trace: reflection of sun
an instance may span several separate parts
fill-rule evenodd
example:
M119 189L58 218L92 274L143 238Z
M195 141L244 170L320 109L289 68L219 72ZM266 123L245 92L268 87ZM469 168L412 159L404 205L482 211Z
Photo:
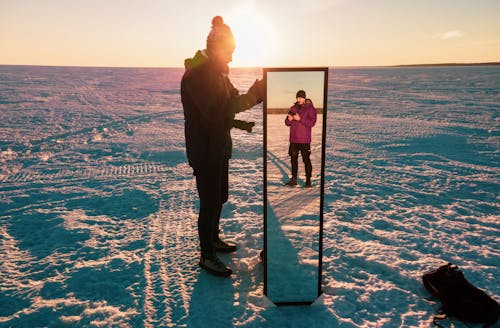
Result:
M263 66L270 65L276 55L278 37L275 37L275 32L272 25L261 15L256 12L252 7L241 7L227 14L224 19L231 28L236 40L236 49L234 53L232 66Z

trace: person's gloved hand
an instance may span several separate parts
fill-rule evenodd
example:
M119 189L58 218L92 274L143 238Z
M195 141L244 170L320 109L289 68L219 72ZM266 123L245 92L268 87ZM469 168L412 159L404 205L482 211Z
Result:
M265 93L264 87L264 83L262 80L256 79L252 86L249 89L247 93L253 96L256 100L257 104L262 102L264 98L264 91Z
M243 130L244 130L250 133L252 132L252 129L255 124L254 122L248 122L236 119L233 122L233 127Z

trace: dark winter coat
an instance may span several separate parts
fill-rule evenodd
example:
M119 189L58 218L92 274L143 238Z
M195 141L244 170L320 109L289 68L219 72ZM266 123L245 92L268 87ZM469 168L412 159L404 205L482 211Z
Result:
M311 132L312 128L315 124L317 119L317 113L312 103L306 103L302 105L295 103L290 109L289 113L298 113L300 117L299 121L294 120L292 121L288 120L288 115L285 120L285 124L290 127L290 143L294 143L311 144Z
M232 144L230 130L233 124L235 114L250 108L256 104L256 98L248 94L240 95L238 91L232 84L226 74L227 66L221 67L208 57L205 52L198 51L192 59L186 59L185 64L186 69L181 82L181 98L184 110L186 151L189 163L194 168L210 165L231 158Z

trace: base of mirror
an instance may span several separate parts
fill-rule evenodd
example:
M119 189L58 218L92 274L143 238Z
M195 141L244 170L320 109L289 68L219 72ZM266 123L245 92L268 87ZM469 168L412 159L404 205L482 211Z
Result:
M266 295L262 295L262 306L265 308L269 308L276 307L276 303L275 305Z
M276 303L272 301L265 295L263 295L262 306L265 308L284 306L319 306L324 305L324 295L321 291L321 293L316 300L312 301L304 302L276 302Z

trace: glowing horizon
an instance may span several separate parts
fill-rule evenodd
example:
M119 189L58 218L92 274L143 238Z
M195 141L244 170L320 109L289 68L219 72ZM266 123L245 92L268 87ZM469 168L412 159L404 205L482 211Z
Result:
M49 0L41 2L34 0L0 0L0 65L94 66L99 67L182 67L185 58L192 57L197 50L204 48L212 17L220 14L232 29L238 44L230 67L338 66L385 66L415 64L500 62L500 18L500 2L487 0L476 3L464 0L435 2L424 0L417 3L392 0L371 1L321 0L293 3L283 0L272 1L258 0L237 1L221 0L207 4L189 1L170 3L160 0L149 0L142 2L136 0L80 1Z

